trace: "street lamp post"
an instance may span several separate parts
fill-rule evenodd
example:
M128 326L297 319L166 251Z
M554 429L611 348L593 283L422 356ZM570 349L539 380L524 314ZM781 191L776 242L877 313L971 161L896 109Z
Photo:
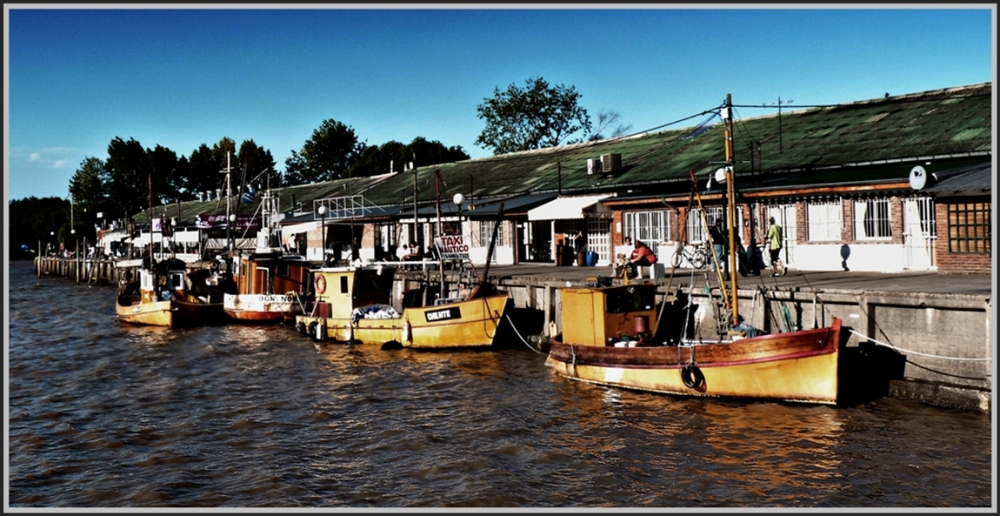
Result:
M171 257L174 258L176 257L176 231L177 219L172 217L171 222Z
M231 252L234 248L235 233L232 230L234 225L237 218L235 214L229 214L229 221L227 225L227 231L228 247Z
M325 205L320 205L318 211L321 216L321 252L322 266L327 266L325 235L326 237L325 222L325 216L327 212L327 209Z

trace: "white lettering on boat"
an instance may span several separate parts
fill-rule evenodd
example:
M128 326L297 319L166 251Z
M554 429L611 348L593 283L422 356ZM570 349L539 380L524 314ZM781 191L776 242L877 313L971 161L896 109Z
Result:
M425 317L428 322L432 322L444 320L461 318L460 308L456 307L450 307L450 308L425 312Z

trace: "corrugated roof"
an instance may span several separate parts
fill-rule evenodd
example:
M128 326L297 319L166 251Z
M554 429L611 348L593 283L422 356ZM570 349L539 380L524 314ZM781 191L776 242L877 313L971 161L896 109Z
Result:
M993 168L992 163L981 163L981 164L965 167L961 170L954 170L948 175L943 174L940 180L935 184L922 190L925 192L940 197L981 195L992 191L992 182Z
M796 184L822 185L847 181L894 180L916 162L989 157L992 153L992 82L876 99L834 106L810 108L761 116L742 117L757 110L735 97L733 145L737 179L743 187L773 187L776 182L798 179ZM688 190L690 170L703 179L725 161L724 128L715 117L712 124L428 166L421 166L416 169L418 203L432 202L436 196L434 171L439 170L444 181L442 200L459 193L479 199L500 198L531 193L593 194L628 190ZM376 178L358 178L277 189L282 208L290 206L291 194L309 211L313 199L363 193L367 204L379 206L412 206L414 194L414 173L402 172ZM621 154L621 171L613 175L588 174L587 159L599 159L604 154ZM191 215L203 212L208 203L196 203ZM884 177L863 175L878 169ZM703 119L710 120L712 109L706 109Z

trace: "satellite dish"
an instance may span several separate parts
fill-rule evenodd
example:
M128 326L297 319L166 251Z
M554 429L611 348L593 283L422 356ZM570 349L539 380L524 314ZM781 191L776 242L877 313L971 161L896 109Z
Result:
M727 168L720 168L715 171L715 179L716 183L723 184L725 183L726 177Z
M930 173L922 166L913 166L910 172L909 179L910 186L914 190L921 190L932 185L936 182L936 177L934 174Z

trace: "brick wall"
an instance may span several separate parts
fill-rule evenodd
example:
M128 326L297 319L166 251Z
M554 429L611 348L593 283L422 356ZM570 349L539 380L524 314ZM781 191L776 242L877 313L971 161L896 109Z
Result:
M987 274L992 272L992 254L950 253L949 246L948 203L939 200L935 205L937 238L935 247L936 261L939 272L952 273L982 273Z

